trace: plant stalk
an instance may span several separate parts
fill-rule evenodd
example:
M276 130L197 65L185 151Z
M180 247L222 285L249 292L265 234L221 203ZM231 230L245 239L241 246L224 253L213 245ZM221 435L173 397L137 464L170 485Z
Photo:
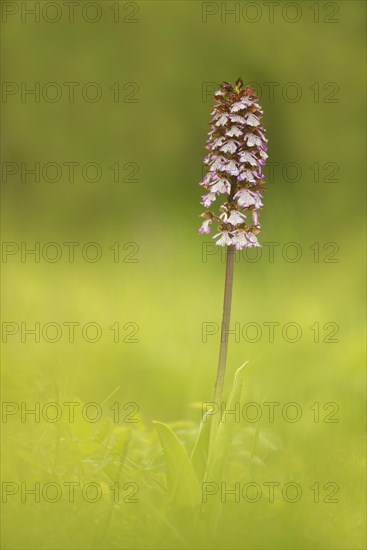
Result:
M227 246L226 263L226 269L224 295L223 312L221 331L220 349L216 381L215 384L214 401L219 407L221 402L224 383L226 365L230 320L232 299L233 279L235 256L235 247L233 245Z

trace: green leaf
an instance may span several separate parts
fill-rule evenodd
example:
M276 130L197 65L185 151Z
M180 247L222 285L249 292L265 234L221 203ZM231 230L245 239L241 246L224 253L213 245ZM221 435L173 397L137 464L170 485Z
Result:
M107 417L102 422L98 428L94 436L94 439L99 443L103 443L108 436L111 432L113 428L113 423L111 419Z
M210 410L203 417L200 426L198 435L191 456L191 462L196 472L198 478L201 482L204 478L208 459L210 436L210 434L212 423L212 415Z
M230 415L224 419L226 421L221 420L213 439L213 442L209 457L207 474L206 479L210 481L222 481L224 467L226 462L233 437L236 423L233 415ZM242 388L243 372L247 362L236 371L232 388L229 398L226 405L226 410L230 411L234 409L236 403L240 401Z
M213 436L213 440L210 447L207 472L204 483L214 483L219 487L223 479L223 475L234 433L236 421L233 415L229 415L223 422L223 415L216 432ZM203 501L202 511L206 521L208 532L214 532L218 522L221 510L220 494L218 493L208 496L207 502ZM247 362L236 371L232 388L225 410L234 410L236 402L240 401L242 388L243 372Z
M114 456L119 458L124 457L127 451L131 438L131 430L125 427L117 426L113 430L108 440L107 446L110 454Z
M166 462L166 467L167 487L172 506L176 508L193 508L199 506L201 502L201 491L199 482L189 458L185 449L181 442L171 428L165 424L160 422L154 422L161 442Z

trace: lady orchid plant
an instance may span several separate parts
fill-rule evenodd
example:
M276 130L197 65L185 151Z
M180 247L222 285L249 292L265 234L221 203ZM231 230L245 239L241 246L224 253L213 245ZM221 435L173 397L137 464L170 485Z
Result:
M263 111L258 102L258 98L252 88L244 86L242 80L238 79L234 85L224 81L214 96L215 103L210 124L211 128L206 146L209 152L204 161L208 172L200 184L207 192L202 198L202 204L206 209L201 216L205 219L198 232L203 233L210 233L212 223L218 223L218 233L214 235L217 245L227 247L226 273L223 314L219 359L214 398L216 404L221 400L226 363L232 295L235 250L241 250L246 247L260 247L257 237L260 230L259 212L263 206L264 177L263 170L267 157L267 140L262 122ZM210 208L222 197L222 203L217 214Z
M214 397L214 403L206 403L209 407L202 419L195 443L189 457L185 447L169 425L159 422L155 423L166 461L166 481L170 504L170 518L177 530L182 528L186 544L187 525L194 525L195 533L202 531L212 538L215 533L220 515L222 503L220 499L203 501L203 483L223 483L228 456L234 433L235 421L223 420L223 410L232 412L241 397L241 393L244 364L237 369L227 403L221 403L227 353L232 294L235 252L246 247L259 247L257 236L260 230L259 212L263 206L262 202L264 178L263 169L267 156L267 141L261 120L263 113L253 89L244 87L240 78L234 86L224 81L214 96L216 104L212 112L211 129L206 147L210 151L204 162L208 171L201 184L206 191L201 201L206 210L202 215L204 220L199 233L210 233L213 222L218 224L218 231L215 235L217 245L226 247L226 270L223 315L219 358ZM210 207L222 198L221 205L217 214Z

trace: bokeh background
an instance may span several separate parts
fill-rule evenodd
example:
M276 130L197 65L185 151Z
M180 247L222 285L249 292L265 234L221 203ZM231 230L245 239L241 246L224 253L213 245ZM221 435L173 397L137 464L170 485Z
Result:
M17 2L4 2L2 30L2 102L3 314L2 386L4 402L27 403L75 400L139 405L139 426L155 441L152 420L197 423L200 418L200 402L211 400L219 346L219 332L203 340L203 323L220 324L224 281L224 255L212 246L211 237L198 236L202 166L213 92L220 81L242 79L258 86L264 111L273 173L269 169L260 243L276 243L273 262L266 244L257 262L252 250L236 263L232 321L242 332L230 338L226 386L230 385L235 369L247 360L244 402L298 403L303 417L294 424L277 414L272 424L264 414L259 423L241 422L238 429L247 435L238 448L244 462L232 475L232 481L299 481L305 494L293 505L281 499L271 504L230 503L224 506L224 527L214 540L200 543L205 547L262 548L365 548L364 415L364 178L364 35L365 3L357 1L323 2L280 2L271 21L264 2L149 1L135 2L96 2L100 19L90 23L98 12L81 1L72 23L62 1L60 20L52 23L57 8L48 7L36 23ZM68 504L56 511L55 504L21 503L17 496L4 503L4 548L87 548L98 546L95 536L105 512L88 509L78 516ZM46 466L53 456L57 426L23 419L16 413L3 423L4 481L53 481L54 471ZM126 540L123 516L112 523L103 547L169 548L164 530L150 538L141 510L138 522ZM54 343L22 333L21 322L30 328L37 322L43 327L51 322L64 327L60 340ZM22 246L30 248L56 242L63 252L58 262L21 255ZM338 484L338 503L313 502L309 486L319 482L323 496L326 482ZM22 166L29 168L36 163L62 166L61 175L54 182L52 169L36 183L31 173L22 177ZM260 425L267 435L265 447L249 459L247 445ZM83 339L81 327L93 321L102 328L101 338L93 344ZM87 101L80 92L87 82L96 82L103 93L99 101ZM102 255L98 262L87 261L80 252L90 242L99 244ZM292 342L281 334L285 324L293 322L301 328L300 340ZM40 86L39 102L16 88ZM64 323L76 322L75 342L70 342ZM81 169L90 162L101 168L97 182L92 167L86 177ZM69 101L65 82L76 82L75 101ZM75 261L70 262L65 242L76 242ZM43 88L53 82L62 92L60 99L50 102L54 88ZM278 323L273 342L268 339L268 322ZM72 182L65 163L78 162ZM199 542L180 542L176 547L199 547ZM241 329L249 323L258 323L244 336ZM110 327L120 325L119 343ZM320 422L314 422L315 402L320 411ZM296 243L299 259L291 262L296 250L288 243ZM336 422L323 421L333 411ZM274 84L274 97L269 96L269 82ZM110 167L119 163L119 177Z

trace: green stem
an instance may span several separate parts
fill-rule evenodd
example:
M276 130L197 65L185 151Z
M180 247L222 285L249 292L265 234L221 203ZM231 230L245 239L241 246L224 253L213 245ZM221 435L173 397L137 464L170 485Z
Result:
M219 357L216 381L215 383L214 402L220 407L223 389L225 374L227 354L229 329L230 325L231 306L232 300L233 279L235 255L235 247L231 245L227 247L226 262L226 270L224 296L223 313L221 329L221 336Z

